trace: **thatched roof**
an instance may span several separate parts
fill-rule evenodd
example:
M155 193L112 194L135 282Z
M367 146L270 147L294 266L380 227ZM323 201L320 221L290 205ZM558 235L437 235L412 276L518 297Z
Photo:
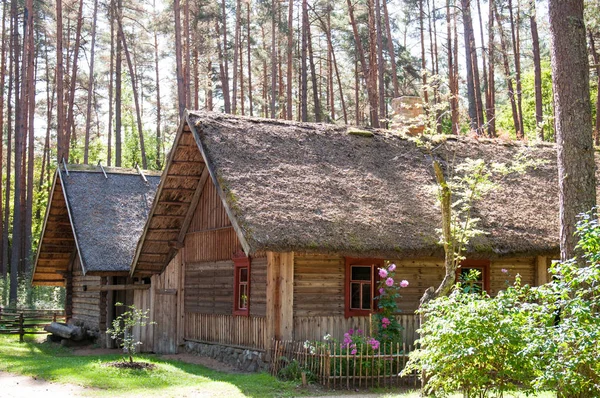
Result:
M550 144L531 145L493 140L479 140L463 137L447 137L430 143L431 149L419 142L384 131L362 131L333 125L300 123L230 116L222 114L189 112L180 130L191 131L204 158L197 159L196 180L205 161L212 179L219 190L245 251L251 253L262 251L324 251L356 256L399 257L436 256L442 253L437 230L442 225L432 165L432 156L450 168L450 164L458 164L467 158L510 164L518 153L544 161L522 174L511 174L496 181L500 187L475 205L474 215L481 218L480 228L488 233L473 241L468 251L475 256L497 256L511 254L554 254L558 252L558 191L555 147ZM174 236L181 235L181 224L172 225ZM177 139L172 152L181 150ZM167 164L163 179L168 178L170 171Z
M137 171L124 169L106 168L106 178L101 169L95 167L68 165L68 174L61 165L57 171L45 221L33 279L33 283L60 281L60 273L66 271L69 262L77 248L84 273L113 272L128 272L144 223L147 218L160 177L155 173L145 174L146 182Z

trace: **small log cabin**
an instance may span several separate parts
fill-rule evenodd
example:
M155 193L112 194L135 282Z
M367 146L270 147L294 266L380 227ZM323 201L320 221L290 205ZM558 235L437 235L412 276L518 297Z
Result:
M299 123L187 111L179 128L132 263L131 277L156 279L154 305L164 309L160 315L154 310L156 322L165 322L172 328L162 336L170 340L169 345L213 353L205 347L224 347L265 352L273 339L294 340L321 339L327 333L338 339L350 328L368 329L378 267L388 260L397 263L396 277L410 281L399 302L406 343L413 343L418 322L413 313L426 288L439 285L444 275L443 254L437 230L442 224L431 160L438 159L447 170L469 158L511 164L525 157L539 160L535 167L497 179L498 186L472 209L484 234L471 241L462 272L475 267L481 271L480 285L493 295L520 275L524 283L535 285L546 283L548 263L559 253L556 151L550 143L533 145L450 136L415 140L384 131L362 130L332 125Z
M120 302L127 305L133 303L133 289L139 289L147 295L150 285L142 280L133 281L130 277L130 266L161 176L150 172L144 174L134 170L63 164L57 168L51 190L31 284L62 286L66 288L65 310L68 321L85 326L93 336L100 338L103 345L106 341L104 332L118 314L123 311L123 307L115 307L115 303Z

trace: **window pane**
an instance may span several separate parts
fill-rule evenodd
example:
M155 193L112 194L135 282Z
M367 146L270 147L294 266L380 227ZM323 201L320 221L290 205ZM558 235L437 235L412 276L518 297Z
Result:
M358 280L371 281L371 269L373 269L369 266L352 266L351 277L352 280Z
M361 287L360 283L351 283L351 308L354 309L360 309L361 307L361 299L360 295L361 291Z
M362 284L362 309L365 310L371 309L371 304L372 300L371 293L371 284Z
M247 303L248 299L247 294L247 285L244 284L239 286L239 290L240 294L238 303L238 308L241 309L246 309L247 307Z
M240 282L247 282L248 280L248 268L245 267L240 269Z

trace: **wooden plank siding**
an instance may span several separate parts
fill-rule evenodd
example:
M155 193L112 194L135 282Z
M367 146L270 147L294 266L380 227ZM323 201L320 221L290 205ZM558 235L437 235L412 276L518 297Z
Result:
M222 344L264 350L268 347L265 322L265 316L238 316L218 314L186 313L185 332L185 339L193 341Z
M294 253L294 341L321 340L326 333L339 340L343 339L343 334L353 327L366 331L370 330L369 317L355 317L345 318L344 314L345 264L344 257L328 254ZM445 272L443 259L431 258L418 258L420 259L391 260L397 265L396 276L397 282L406 279L410 285L400 291L402 297L398 300L398 306L401 311L398 319L405 328L403 339L408 344L412 344L417 337L418 319L413 313L418 308L420 299L427 288L431 286L437 287L442 280ZM532 285L536 283L536 258L532 257L494 258L490 265L490 294L495 295L509 284L513 283L517 274L521 275L522 283Z
M186 275L185 280L185 294L184 307L186 313L223 314L231 314L233 309L233 303L234 265L232 260L222 261L195 263L190 263L186 262L185 271Z

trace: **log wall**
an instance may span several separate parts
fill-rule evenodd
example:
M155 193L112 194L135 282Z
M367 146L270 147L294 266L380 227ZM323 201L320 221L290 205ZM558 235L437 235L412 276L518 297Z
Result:
M101 330L101 324L103 320L101 316L101 307L102 293L98 291L84 291L84 286L99 286L102 282L102 277L96 276L83 275L79 261L76 259L73 265L72 294L72 316L71 318L74 323L80 323L92 330L97 332Z

